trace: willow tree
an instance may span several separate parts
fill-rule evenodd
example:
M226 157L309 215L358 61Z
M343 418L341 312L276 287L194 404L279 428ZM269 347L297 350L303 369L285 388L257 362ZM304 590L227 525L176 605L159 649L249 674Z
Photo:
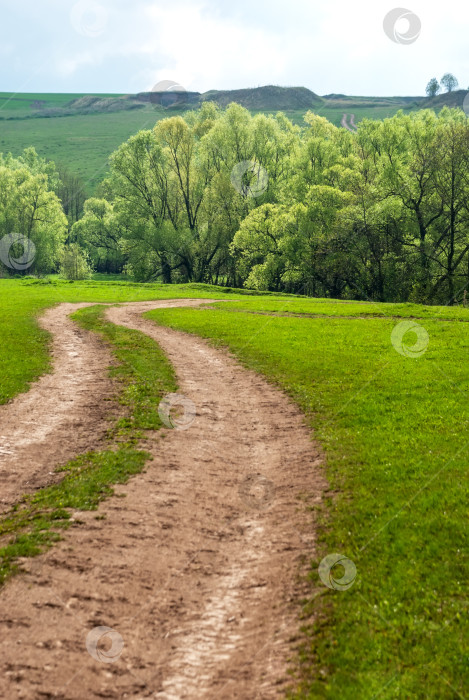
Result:
M435 225L433 233L433 262L435 271L433 285L430 294L432 300L437 300L447 304L453 304L457 298L462 296L462 290L466 288L469 282L469 121L463 113L457 110L446 110L440 115L435 133L432 157L433 169L432 180L442 213Z
M73 226L69 237L72 243L77 243L83 250L87 251L94 269L100 272L114 273L121 272L126 262L126 258L121 248L121 241L122 233L112 204L105 199L91 198L85 202L83 215Z
M395 250L404 249L407 265L406 275L411 282L411 297L420 301L449 301L455 295L454 282L457 271L467 257L467 248L464 241L467 237L467 169L469 153L467 139L469 124L462 111L444 108L438 116L430 110L405 115L401 112L383 122L365 121L360 127L357 138L357 152L367 173L368 179L387 212L387 230L394 238ZM403 288L397 294L403 299Z
M55 166L39 159L33 149L27 149L20 158L15 159L10 156L0 158L0 240L4 241L3 247L7 248L12 236L20 236L17 242L13 243L9 252L10 260L22 259L26 247L34 251L28 261L27 268L14 268L11 264L0 261L3 270L9 273L16 271L42 274L53 272L57 269L61 251L67 235L67 222L60 201L52 188L56 183L56 175Z
M128 260L128 270L139 280L161 279L168 283L174 281L239 282L230 248L231 241L240 224L250 211L266 202L276 201L283 181L289 178L291 158L299 139L299 130L281 114L271 118L261 115L254 117L242 107L233 104L223 111L213 104L205 103L199 110L162 120L151 130L139 132L120 147L111 157L111 174L103 187L107 201L112 210L112 224L107 230L118 232L119 246ZM256 169L265 173L265 185L254 193L235 180L238 169L252 176ZM85 209L84 224L75 225L92 242L92 230L98 224L88 205Z

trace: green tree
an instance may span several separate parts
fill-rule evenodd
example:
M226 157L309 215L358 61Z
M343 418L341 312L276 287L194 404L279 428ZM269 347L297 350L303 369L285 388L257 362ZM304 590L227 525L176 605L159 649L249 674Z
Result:
M436 195L433 177L434 160L433 155L435 133L438 121L434 113L428 110L406 115L400 112L392 118L381 122L365 121L358 137L360 152L371 186L376 188L377 196L384 202L394 202L394 216L388 219L388 229L392 231L397 243L407 250L406 259L414 269L413 282L425 295L431 283L431 259L433 252L431 232L442 213L441 203Z
M433 97L437 95L440 91L440 85L437 79L436 78L432 78L428 83L426 87L426 93L428 97Z
M59 181L54 189L62 204L64 212L71 226L80 218L83 212L83 208L86 197L84 184L80 177L74 174L66 167L60 165L58 172Z
M27 271L34 274L43 274L55 271L59 261L60 253L67 235L67 221L59 199L51 187L56 185L57 181L55 166L39 159L33 149L27 149L18 160L10 156L0 157L0 239L13 233L19 234L32 243L35 249L35 255ZM0 261L3 270L12 273L11 267ZM13 257L23 255L21 250L13 250Z
M453 304L468 283L469 219L468 198L469 194L469 125L466 116L458 110L450 110L446 108L440 114L434 140L433 161L433 180L435 189L442 211L442 216L437 220L433 236L433 261L436 265L430 300L440 301L446 304Z
M253 118L247 110L234 104L222 111L213 104L205 103L201 108L183 117L177 116L159 121L152 130L139 132L119 148L111 158L111 175L103 188L113 215L107 224L86 204L83 220L74 226L73 233L94 245L98 229L101 237L115 245L115 238L127 261L127 270L138 280L162 279L166 283L187 280L239 284L240 280L230 249L231 241L241 222L252 210L266 202L275 202L291 173L290 167L292 156L299 144L299 130L282 114L272 117L258 115ZM244 172L258 170L265 174L262 187L256 189L255 196L238 186L233 174L239 165Z
M196 281L335 297L389 301L409 300L450 303L469 282L469 181L469 125L463 111L445 108L437 115L430 109L408 114L401 112L383 121L363 120L353 135L311 112L306 114L304 128L295 127L283 114L253 116L240 105L230 104L224 111L207 102L199 110L160 121L152 130L139 132L122 145L111 158L111 175L102 188L104 199L91 198L85 205L83 218L73 226L71 238L95 257L118 252L127 269L137 280ZM30 155L40 178L45 166Z
M458 82L454 75L450 73L445 73L441 79L441 85L443 85L448 93L452 92L458 86Z
M104 199L92 198L86 201L82 218L73 225L70 236L71 241L79 244L88 254L94 269L100 272L113 273L121 273L126 261L120 245L122 233L117 218L114 213L114 206Z
M71 243L63 248L60 255L60 274L68 280L80 280L89 279L92 274L92 268L86 252L76 243Z

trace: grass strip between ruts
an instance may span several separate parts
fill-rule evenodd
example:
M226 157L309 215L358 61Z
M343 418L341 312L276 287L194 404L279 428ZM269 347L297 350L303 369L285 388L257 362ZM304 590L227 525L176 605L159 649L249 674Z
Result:
M61 532L72 524L72 512L96 509L100 502L113 494L113 485L126 483L131 476L142 471L149 456L147 452L138 448L138 442L146 430L157 430L162 426L158 413L159 401L167 394L177 389L173 369L163 352L155 342L138 331L131 330L106 322L104 318L104 306L94 306L79 311L72 316L85 329L96 332L109 344L116 361L109 373L120 385L119 402L124 408L124 415L111 425L108 436L109 446L102 451L81 455L56 470L64 473L64 478L58 483L41 489L33 494L27 495L4 516L0 520L0 585L21 569L17 559L39 555L61 538Z

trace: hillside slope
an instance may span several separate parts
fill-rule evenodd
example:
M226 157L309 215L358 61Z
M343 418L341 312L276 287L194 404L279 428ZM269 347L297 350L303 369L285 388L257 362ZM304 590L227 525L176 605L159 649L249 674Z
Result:
M450 93L446 93L430 98L423 98L419 105L420 109L427 108L438 110L445 106L452 108L458 107L463 109L464 101L467 95L469 94L467 90L458 90Z

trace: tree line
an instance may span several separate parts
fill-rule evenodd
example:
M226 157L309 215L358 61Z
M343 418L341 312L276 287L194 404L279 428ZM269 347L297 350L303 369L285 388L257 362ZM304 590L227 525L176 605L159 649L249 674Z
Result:
M445 108L437 115L431 110L398 114L384 121L362 120L355 134L336 127L321 116L307 112L304 127L295 126L285 115L253 115L235 103L223 110L207 102L198 110L159 121L153 129L139 132L122 145L110 158L110 176L101 184L96 195L84 203L82 216L69 226L59 205L55 221L41 235L57 242L57 255L46 254L49 266L60 258L61 245L76 262L122 270L137 281L194 282L339 298L452 304L462 300L469 280L469 121L462 110ZM50 179L46 189L53 200L52 213L60 199L53 191L53 174L39 174ZM0 220L0 232L20 223ZM3 167L0 161L0 188Z
M439 82L435 77L431 79L428 83L426 87L426 93L428 97L434 97L439 94L443 87L447 93L451 93L457 88L459 84L457 78L453 74L449 73L445 73Z

